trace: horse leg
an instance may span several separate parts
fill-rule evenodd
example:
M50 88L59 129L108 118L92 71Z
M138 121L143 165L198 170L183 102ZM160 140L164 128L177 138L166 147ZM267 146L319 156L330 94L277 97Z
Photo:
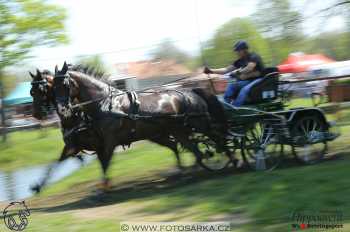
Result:
M107 171L110 164L111 159L113 155L114 150L114 146L113 148L107 148L97 151L97 156L102 168L103 175L101 183L101 189L104 193L105 192L110 189L110 181L107 175Z
M227 140L226 135L227 137L226 129L223 129L227 126L221 125L217 125L213 127L210 121L206 118L202 118L202 120L198 119L193 123L193 126L202 134L207 137L213 142L215 143L215 149L217 153L220 153L224 155L229 158L233 165L236 167L239 161L235 156L234 158L234 153L228 148L227 144ZM196 126L198 125L198 122L200 126ZM190 121L190 123L192 122L194 121Z
M195 166L200 165L198 166L203 166L202 163L202 159L203 155L201 151L198 149L197 144L190 140L190 133L176 133L175 137L177 141L179 141L184 147L185 148L195 155L196 161L196 162Z
M44 178L40 181L40 183L35 185L31 187L31 190L35 192L36 193L40 193L41 189L47 184L47 182L51 176L52 175L52 171L63 161L70 157L70 156L75 154L79 152L79 151L74 148L69 148L66 146L65 146L62 151L60 156L58 160L49 165L45 173L45 174Z
M175 141L171 141L169 138L169 136L160 136L162 137L153 138L149 140L151 141L158 144L162 146L164 146L168 148L173 151L174 154L176 158L177 163L177 167L180 169L182 169L184 168L181 161L177 145L179 144Z
M84 159L82 155L77 155L75 156L81 163L82 166L84 162Z

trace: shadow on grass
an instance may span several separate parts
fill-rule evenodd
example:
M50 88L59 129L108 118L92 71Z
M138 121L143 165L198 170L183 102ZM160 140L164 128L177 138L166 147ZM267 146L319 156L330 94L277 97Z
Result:
M33 209L36 210L51 212L57 212L75 209L82 209L96 207L125 202L133 200L151 197L155 197L157 195L165 194L171 191L193 185L194 184L209 180L218 180L224 177L233 176L240 173L248 172L248 170L237 170L233 173L233 169L228 169L228 170L215 173L202 170L188 170L183 173L177 172L172 174L166 173L159 173L154 178L154 176L150 179L142 180L128 181L114 187L109 191L102 194L91 192L91 194L77 201L59 206Z

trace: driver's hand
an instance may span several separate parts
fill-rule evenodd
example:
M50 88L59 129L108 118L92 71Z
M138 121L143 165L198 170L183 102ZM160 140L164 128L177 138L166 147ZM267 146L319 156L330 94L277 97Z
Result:
M213 72L213 71L207 67L205 67L203 71L203 73L208 74L214 73Z
M230 73L230 77L233 78L237 78L238 77L240 73L240 69L237 69L235 70Z

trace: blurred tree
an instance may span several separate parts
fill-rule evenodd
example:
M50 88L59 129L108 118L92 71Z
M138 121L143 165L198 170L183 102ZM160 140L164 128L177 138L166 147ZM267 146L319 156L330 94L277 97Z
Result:
M272 62L274 65L280 63L289 53L293 52L298 51L303 41L304 36L302 30L302 16L299 12L292 10L289 0L273 0L269 1L259 0L257 10L253 17L259 30L264 36L268 38L270 51L272 56Z
M0 98L3 98L2 78L1 77L6 67L16 64L25 58L34 47L39 46L45 46L68 42L67 39L64 28L64 20L66 19L66 15L64 9L55 5L48 3L44 0L0 0ZM4 116L2 110L2 123L4 126Z
M163 40L151 53L152 58L155 59L172 59L178 62L179 63L184 63L187 61L188 57L188 56L185 52L178 48L172 40L167 38L168 39Z
M290 5L289 0L269 0L271 1L260 0L257 6L257 10L254 16L255 21L258 27L260 32L264 34L264 36L271 38L278 39L294 39L298 38L302 36L302 32L301 21L302 17L300 13L292 10Z
M331 31L333 32L326 32L310 38L306 41L303 49L302 50L309 53L322 53L334 59L339 60L345 60L350 59L349 48L350 50L350 32L337 32Z
M2 83L4 87L4 92L5 96L11 92L16 86L17 82L18 84L18 79L19 79L17 75L13 73L5 72L7 73L3 73L2 79Z
M254 24L247 18L235 18L226 23L219 28L214 35L205 45L203 51L203 55L205 62L207 62L210 67L223 67L228 65L232 63L235 58L235 54L233 52L233 46L234 42L240 39L244 39L250 44L251 50L257 52L263 57L265 64L269 65L271 62L270 52L268 50L267 42L258 31Z
M94 68L94 71L97 72L102 75L108 73L108 68L107 66L100 55L93 55L93 56L82 58L81 58L77 60L77 64L80 64L88 66Z
M317 13L322 13L324 18L326 18L326 21L329 17L334 16L342 16L345 18L346 22L346 30L349 31L350 31L350 0L331 0L327 1L329 4L329 6L324 8L319 12Z
M177 63L186 65L186 66L192 70L197 67L198 67L198 63L196 59L185 52L175 45L175 42L168 38L164 40L159 44L157 46L152 52L151 50L151 58L155 60L167 60L167 59L176 61Z
M67 39L64 28L64 20L66 19L66 15L64 9L55 5L47 3L45 0L14 0L10 1L6 0L0 0L0 69L1 71L6 67L14 64L20 61L28 55L32 48L37 46L54 45L61 43L66 43Z

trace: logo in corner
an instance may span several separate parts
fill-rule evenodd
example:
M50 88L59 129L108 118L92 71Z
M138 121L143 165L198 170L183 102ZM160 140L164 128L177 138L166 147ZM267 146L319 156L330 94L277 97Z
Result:
M24 200L20 202L12 202L4 209L3 214L3 219L5 224L10 230L17 231L22 231L27 227L28 223L28 218L26 218L30 216L30 211L26 205Z

